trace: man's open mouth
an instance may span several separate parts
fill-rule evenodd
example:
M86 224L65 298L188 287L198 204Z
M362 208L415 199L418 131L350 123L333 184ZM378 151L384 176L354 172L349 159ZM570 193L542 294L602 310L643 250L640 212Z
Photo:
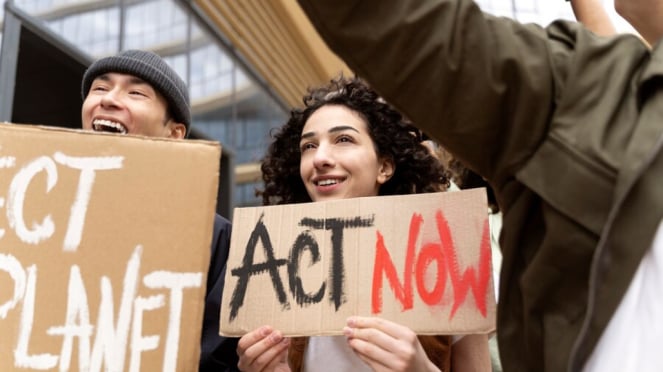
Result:
M93 131L104 132L116 133L123 134L127 134L128 132L126 128L123 124L109 120L103 119L95 119L92 124Z

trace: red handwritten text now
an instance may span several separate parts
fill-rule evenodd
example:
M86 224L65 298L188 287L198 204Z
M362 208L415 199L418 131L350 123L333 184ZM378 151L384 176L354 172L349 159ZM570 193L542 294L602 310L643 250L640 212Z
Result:
M436 223L439 236L439 242L428 242L423 244L418 255L416 256L415 247L423 220L422 214L414 213L411 219L403 275L403 283L399 281L395 266L379 230L377 232L376 250L372 290L372 312L379 315L382 310L383 277L386 277L395 297L401 304L404 311L413 308L414 299L412 282L415 278L417 290L422 301L430 306L440 303L446 289L447 279L450 279L453 290L453 304L450 315L450 320L466 299L467 293L471 290L476 302L476 307L485 318L487 314L487 295L491 272L491 256L488 220L485 219L480 243L478 263L477 267L468 266L462 273L458 260L456 249L448 223L442 212L438 211L436 215ZM429 290L426 286L424 281L427 268L434 263L437 267L435 282L433 288Z

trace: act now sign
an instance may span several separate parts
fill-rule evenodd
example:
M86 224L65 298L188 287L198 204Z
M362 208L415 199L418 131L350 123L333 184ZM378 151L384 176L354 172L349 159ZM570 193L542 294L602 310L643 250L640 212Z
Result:
M217 186L220 146L214 142L173 141L3 124L0 128L0 371L27 370L93 371L193 371L198 367L206 277L209 261Z
M221 312L221 334L234 336L243 334L263 325L270 325L288 335L340 335L347 318L353 315L378 316L406 325L419 334L453 334L486 333L495 329L495 302L492 278L490 234L485 189L476 189L458 192L360 198L314 203L235 209L231 247Z

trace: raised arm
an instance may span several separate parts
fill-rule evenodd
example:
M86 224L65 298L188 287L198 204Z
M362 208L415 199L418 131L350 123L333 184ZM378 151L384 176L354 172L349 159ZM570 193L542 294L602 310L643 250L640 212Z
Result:
M642 0L638 1L626 0L614 0L615 8L618 14L630 23L634 28L650 46L655 45L663 36L663 3L659 0Z
M610 36L616 34L616 30L609 16L603 6L601 0L570 0L574 14L577 20L589 29L598 35L605 36Z
M492 181L499 182L526 160L545 137L556 98L557 84L563 81L565 73L558 68L567 65L570 49L565 47L573 42L555 42L578 30L570 24L559 24L555 36L537 25L521 25L514 21L485 14L470 0L383 0L378 3L359 0L298 0L302 7L328 45L358 74L363 77L384 97L475 172Z

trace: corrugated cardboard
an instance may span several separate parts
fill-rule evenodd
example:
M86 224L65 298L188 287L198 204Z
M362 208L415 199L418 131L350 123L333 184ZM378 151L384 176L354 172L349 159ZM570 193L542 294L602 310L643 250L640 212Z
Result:
M171 141L16 125L0 124L0 371L16 370L195 371L198 366L203 307L219 169L220 147L217 143L194 141Z
M340 335L347 318L352 315L379 316L406 325L420 334L462 334L491 332L495 326L495 303L492 277L487 203L484 188L458 192L360 198L314 203L235 209L232 239L221 312L221 334L234 336L241 335L264 325L270 325L288 335Z

